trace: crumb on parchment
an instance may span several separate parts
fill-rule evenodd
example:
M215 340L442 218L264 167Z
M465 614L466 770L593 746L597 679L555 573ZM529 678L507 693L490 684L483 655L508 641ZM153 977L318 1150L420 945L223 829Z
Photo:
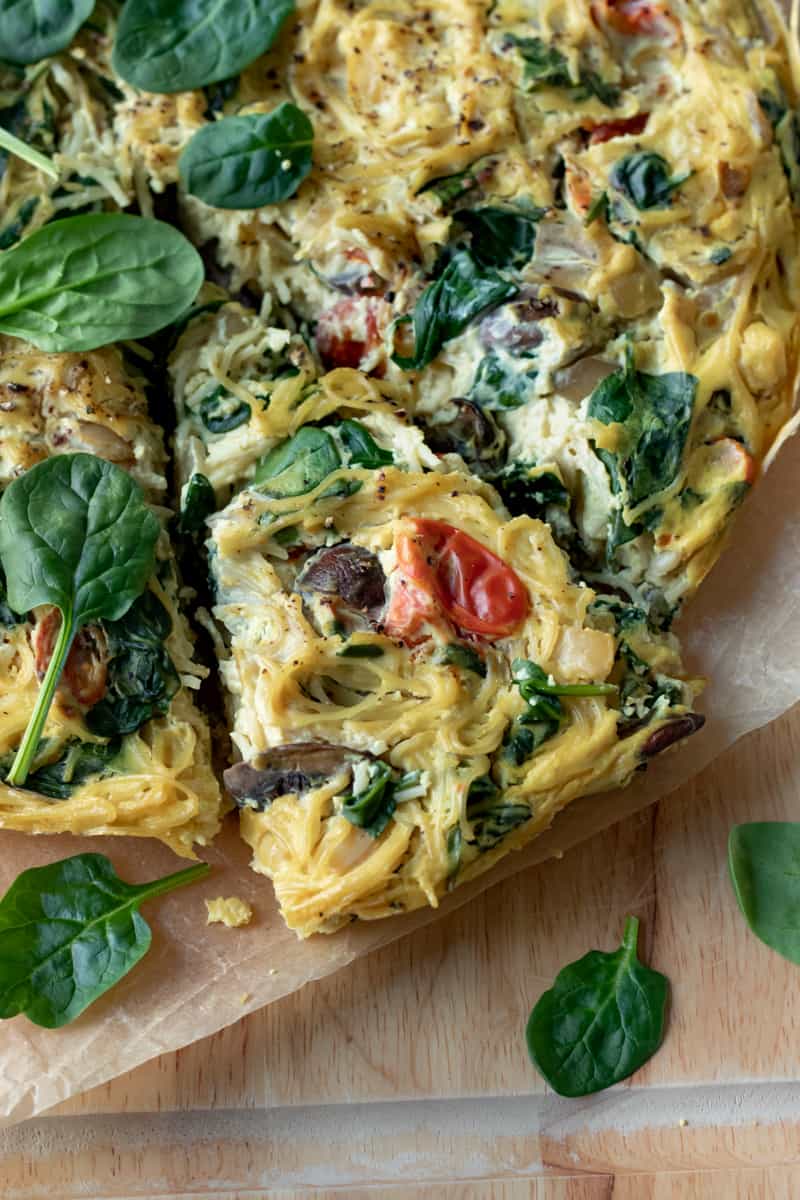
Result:
M234 928L247 925L252 919L253 911L249 903L237 897L219 897L205 900L207 911L207 924L221 923L230 928Z

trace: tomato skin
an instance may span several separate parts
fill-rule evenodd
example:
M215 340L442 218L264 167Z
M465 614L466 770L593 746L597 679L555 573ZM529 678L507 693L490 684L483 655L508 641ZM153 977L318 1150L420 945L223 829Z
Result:
M632 117L598 124L589 129L591 145L600 144L621 136L641 134L646 128L650 113L642 113Z
M383 340L384 309L389 309L384 301L371 298L347 297L338 301L319 315L315 336L317 349L325 367L329 369L344 367L357 369L365 358L381 345Z
M643 36L674 37L679 30L676 19L672 15L665 4L651 0L595 0L591 8L594 15L617 32L629 36Z
M105 695L107 683L108 650L105 636L101 627L90 625L80 629L73 641L59 684L59 691L67 691L81 707L90 708ZM50 662L61 625L61 614L57 608L53 607L37 621L32 634L32 646L34 653L36 673L40 680L44 677Z
M409 522L412 532L400 534L396 539L398 565L403 577L429 600L434 599L443 613L462 630L490 637L506 636L514 632L525 619L530 609L529 597L521 580L505 562L474 538L443 521L419 518ZM415 622L407 617L408 632L413 635L424 621L431 619L432 612L428 602L425 615L420 615L415 629L409 627ZM414 595L406 598L403 607L407 608ZM393 618L394 597L388 620Z

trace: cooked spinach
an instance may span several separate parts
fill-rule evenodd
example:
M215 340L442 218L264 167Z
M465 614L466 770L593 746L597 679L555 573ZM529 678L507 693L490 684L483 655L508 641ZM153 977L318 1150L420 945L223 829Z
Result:
M469 399L476 403L483 409L491 411L502 411L516 408L526 403L530 396L537 374L536 368L520 372L500 354L492 351L481 359L468 395Z
M624 483L629 504L636 505L671 486L678 476L691 423L698 380L693 376L679 371L655 375L636 370L629 351L624 367L602 381L590 396L588 415L606 425L617 424L622 427L620 443L614 457L620 485ZM609 469L608 452L595 451Z
M285 101L272 112L225 117L198 130L189 141L179 160L180 176L186 191L211 206L223 209L253 209L280 202L292 196L311 170L312 160L313 127L307 116L294 104Z
M669 984L665 976L643 965L637 957L639 920L628 916L620 949L611 953L592 951L559 971L552 988L544 993L532 1010L525 1031L530 1060L554 1090L561 1096L577 1097L603 1090L630 1076L654 1054L663 1040Z
M800 823L775 821L752 823L734 826L729 836L728 851L729 870L738 904L750 928L761 941L794 963L800 964Z
M562 684L550 682L550 678L540 666L528 660L515 659L512 664L512 677L523 699L530 704L542 696L553 697L594 697L614 694L618 691L616 685L607 683L579 684Z
M659 153L642 151L624 157L615 164L611 171L610 182L619 191L640 211L670 207L674 191L690 178L691 172L675 177L671 177L669 163Z
M617 504L609 510L606 544L606 561L608 566L613 569L617 560L617 551L640 535L644 528L643 524L636 522L629 524L625 521L622 509L624 505L624 486L615 455L598 447L591 439L590 444L595 453L605 467L608 474L612 495L618 498Z
M210 433L219 434L230 432L248 422L251 416L251 405L232 394L220 385L200 401L198 411L204 425Z
M620 88L605 81L594 70L581 68L578 79L573 79L567 58L558 50L537 37L524 37L508 34L504 44L517 48L524 62L523 83L527 91L534 91L540 87L569 88L576 102L593 96L609 107L614 107L620 102Z
M464 199L479 186L475 169L476 164L460 172L437 178L431 180L418 190L419 195L432 191L439 199L446 211L458 201Z
M115 761L120 754L121 742L117 737L106 743L83 742L76 739L69 742L58 759L34 770L27 778L26 785L29 790L56 800L69 798L75 790L92 778L101 778L115 773Z
M172 623L169 613L154 593L148 590L137 598L121 619L103 622L109 650L108 678L106 694L86 715L86 725L94 735L110 738L134 732L154 716L165 714L180 685L178 673L163 644L171 632Z
M800 113L789 109L778 124L775 130L775 139L780 150L783 167L789 183L790 194L795 205L800 205Z
M216 509L216 499L213 486L204 474L197 472L192 474L183 491L178 526L180 532L189 535L203 533L206 520Z
M788 103L782 89L779 84L775 93L765 90L760 93L758 97L759 104L774 129L787 112Z
M55 141L54 115L51 108L39 93L31 94L26 92L11 104L0 110L0 128L23 144L41 152L47 162L51 161L46 156L53 152ZM0 179L4 175L7 167L10 151L0 145Z
M415 352L410 356L393 355L393 361L404 370L417 370L429 364L435 358L446 342L455 337L485 310L498 306L518 293L519 287L493 270L481 266L467 248L461 248L452 253L436 278L423 292L416 304L413 316L400 318L400 322L413 322Z
M546 213L546 209L520 205L490 206L455 211L454 217L471 235L471 251L476 261L483 267L512 268L522 266L530 260L534 250L538 223Z
M509 464L493 477L492 481L512 515L526 515L546 520L548 508L554 507L568 511L570 504L570 494L560 478L551 471L538 470L535 464L517 460Z
M304 426L294 435L278 445L258 462L254 477L254 483L265 495L275 498L301 495L313 490L330 474L343 464L333 439L327 431L313 426Z
M374 838L379 837L388 824L399 802L406 798L402 793L416 790L419 784L420 772L408 772L398 777L388 764L378 761L371 764L371 777L366 787L357 793L350 793L343 797L341 814L350 822Z
M467 801L467 818L472 826L471 835L468 840L483 853L492 849L509 833L529 820L532 815L531 809L525 804L507 802L503 800L501 791L489 776L482 776L472 782L469 789Z
M240 83L240 76L236 75L203 88L207 103L204 115L207 120L212 120L222 114L225 106L237 93Z
M483 658L471 647L462 643L450 643L442 647L435 656L434 661L443 665L454 666L463 670L470 671L482 678L487 676L487 666Z
M506 734L503 745L503 758L512 765L521 766L543 744L558 733L567 718L559 697L590 697L616 694L617 686L608 683L590 684L560 684L552 682L542 668L529 660L515 659L512 664L512 679L526 703L526 710L513 720Z
M0 60L18 66L35 63L59 53L68 46L80 28L88 19L95 5L94 0L0 0Z
M11 222L0 229L0 250L7 250L20 241L24 234L38 207L40 198L36 196L32 196L22 202L18 209L15 217Z
M460 867L463 847L463 834L460 825L454 825L448 830L446 843L447 865L447 878L452 882Z
M349 642L337 652L337 657L348 658L357 658L370 659L382 657L384 653L383 647L373 642Z
M376 469L394 464L394 457L391 451L385 450L377 444L365 426L357 420L345 419L337 427L339 436L349 458L349 465L371 469Z
M603 191L593 200L586 214L584 223L587 227L594 223L598 219L603 218L607 223L609 216L609 201L607 192Z
M155 549L161 526L147 506L140 486L124 471L110 462L84 454L56 456L36 465L8 486L0 501L0 558L7 580L9 605L20 613L48 603L58 608L63 619L34 710L7 779L11 785L22 786L28 776L61 673L77 631L93 621L121 619L144 589L155 563Z
M714 247L709 256L709 259L713 265L723 265L731 259L733 251L728 247L724 246Z
M7 1019L23 1013L35 1024L48 1028L59 1028L71 1022L129 972L143 958L151 945L151 931L138 909L143 902L203 878L211 869L203 862L150 883L131 885L119 879L110 861L100 854L81 854L52 864L23 871L0 901L0 1018Z
M176 228L155 220L118 213L107 213L66 218L47 224L0 257L0 331L29 341L46 352L90 350L113 342L139 339L160 330L181 315L194 299L205 275L199 253Z
M294 10L293 0L189 0L126 0L120 15L112 60L114 70L127 82L145 91L170 93L201 88L239 74L272 46L289 14Z

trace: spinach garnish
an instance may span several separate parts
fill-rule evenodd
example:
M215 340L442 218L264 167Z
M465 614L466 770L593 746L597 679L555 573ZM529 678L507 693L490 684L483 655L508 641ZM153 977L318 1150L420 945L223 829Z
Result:
M145 91L170 93L201 88L239 74L272 46L289 14L294 10L293 0L175 0L127 0L121 12L112 58L114 70L127 82Z
M109 462L83 453L53 457L40 463L9 485L0 500L0 558L8 583L8 601L13 610L24 613L43 603L56 606L63 619L34 710L7 779L11 785L22 786L28 776L67 656L77 631L93 621L122 619L143 589L154 568L156 544L161 525L147 507L141 488L126 472Z
M796 964L800 964L800 875L797 870L800 859L800 822L752 822L733 827L729 836L728 857L730 874L739 907L753 933L768 946Z
M40 767L30 773L25 784L29 790L56 800L69 798L75 790L93 778L102 778L115 773L115 761L121 752L121 742L118 737L106 743L83 742L76 739L69 742L58 759ZM7 770L10 765L10 761L4 765Z
M110 861L102 855L88 853L22 872L0 901L0 1018L7 1019L23 1013L35 1024L48 1028L59 1028L71 1022L129 972L146 955L151 943L151 930L138 910L143 902L203 878L211 869L203 862L150 883L131 885L119 879Z
M47 352L86 351L117 341L136 340L158 331L180 316L194 299L205 276L201 257L180 231L158 220L112 213L69 217L44 226L0 257L0 332L25 339Z
M365 426L357 420L345 419L338 424L338 432L344 447L349 457L349 465L371 469L378 469L393 464L394 457L391 451L385 450L377 444Z
M655 1054L663 1039L669 984L665 976L643 965L637 957L639 920L628 916L620 949L611 953L592 951L559 971L552 988L543 994L531 1012L526 1029L527 1046L533 1064L559 1095L573 1097L587 1095L605 1089L630 1076Z
M509 33L505 40L506 46L515 46L524 62L523 83L527 91L534 91L541 87L570 88L574 100L580 101L594 96L607 107L614 107L620 102L620 88L605 81L594 70L581 68L577 81L572 76L567 58L558 50L537 37L521 37Z
M534 250L538 223L546 213L546 209L521 205L488 206L472 209L462 209L455 212L454 217L471 235L471 250L474 258L482 267L513 268L522 266L530 260Z
M590 697L617 694L617 686L608 683L588 684L560 684L553 682L540 666L528 660L515 659L512 664L512 679L526 703L526 710L514 719L507 732L503 746L503 757L514 766L521 766L543 744L557 734L568 717L558 697Z
M698 381L694 376L680 372L653 375L637 370L629 349L624 367L603 380L590 396L588 415L606 425L617 424L622 427L620 442L614 456L615 468L619 473L619 483L625 485L629 504L636 505L671 486L680 472L686 442L690 427ZM609 453L596 451L608 469Z
M463 670L469 671L484 679L487 674L487 666L484 660L473 648L462 643L449 643L441 648L435 656L434 661L443 665L454 666Z
M186 535L195 535L204 532L206 519L216 510L216 499L213 486L204 474L197 472L192 474L183 491L178 526L179 531Z
M263 494L275 498L301 495L313 490L330 474L343 464L333 439L327 431L313 426L304 426L294 435L278 445L259 461L254 476L254 483Z
M0 0L0 60L20 67L56 55L67 47L94 9L95 0L21 0Z
M472 824L470 843L476 845L480 852L486 852L492 849L509 833L529 820L532 815L529 805L503 801L501 790L489 776L482 776L472 781L469 789L467 801L467 818Z
M350 822L374 838L379 837L388 824L398 804L407 798L403 793L417 790L420 779L420 772L409 772L398 776L387 763L378 761L370 765L371 777L365 787L357 793L350 792L342 798L342 815Z
M446 342L457 336L486 309L496 307L517 294L520 288L490 268L481 267L469 249L462 248L453 252L435 279L424 291L417 302L412 316L401 317L399 323L414 321L414 353L410 356L393 355L393 361L404 370L417 370L429 364L435 358Z
M203 424L210 433L219 434L230 432L247 423L251 416L251 405L232 394L220 385L200 401L198 411Z
M307 116L294 104L285 101L272 112L226 117L197 130L180 157L179 166L182 181L187 192L214 207L225 209L253 209L280 202L292 196L311 170L312 160L313 127Z
M681 176L671 177L669 163L659 153L642 151L624 157L615 164L610 174L610 182L619 191L640 211L670 207L673 192L690 178L691 171Z
M491 411L502 411L520 407L528 400L537 375L535 368L520 372L501 355L492 351L481 359L468 395L469 399L478 404L483 409Z
M165 714L180 685L178 673L164 646L173 626L170 615L153 592L147 590L136 600L120 620L103 622L110 655L106 695L87 713L86 724L91 733L101 737L110 738L134 732L154 716Z

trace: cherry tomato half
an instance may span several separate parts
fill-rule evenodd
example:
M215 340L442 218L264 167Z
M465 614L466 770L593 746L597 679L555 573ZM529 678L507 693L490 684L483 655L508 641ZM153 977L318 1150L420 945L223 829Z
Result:
M422 623L434 615L429 602L431 598L436 600L441 611L462 630L487 636L507 636L523 622L529 611L529 599L523 583L512 569L495 554L469 535L442 521L419 518L409 523L413 532L400 534L395 541L401 580L394 592L387 621L400 637L399 626L404 624L408 633L413 635ZM413 595L421 591L423 599Z
M637 135L643 132L648 122L649 113L642 113L632 117L597 124L590 128L590 145L599 144L620 136Z
M66 690L81 707L90 708L102 698L106 691L107 679L108 652L105 635L100 627L90 625L79 630L70 649L59 685L59 690ZM57 608L53 607L37 621L32 634L32 646L34 653L37 676L42 679L49 665L61 625L61 614Z

